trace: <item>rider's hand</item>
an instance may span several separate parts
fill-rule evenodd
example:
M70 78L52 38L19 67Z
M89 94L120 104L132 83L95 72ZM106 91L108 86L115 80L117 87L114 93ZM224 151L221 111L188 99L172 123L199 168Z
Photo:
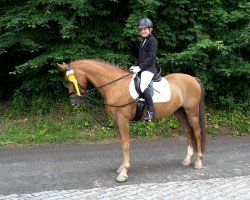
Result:
M140 67L138 66L134 66L132 70L133 73L137 73L141 71Z
M131 66L129 69L129 71L133 72L133 70L135 66Z

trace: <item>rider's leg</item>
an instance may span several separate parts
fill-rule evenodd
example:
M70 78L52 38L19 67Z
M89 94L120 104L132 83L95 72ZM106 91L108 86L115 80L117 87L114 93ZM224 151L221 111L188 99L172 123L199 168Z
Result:
M149 87L148 86L152 79L154 75L154 74L148 71L143 71L141 74L141 81L140 88L141 90L146 103L147 110L148 110L147 114L145 118L145 121L152 121L155 115L154 107L152 98Z
M153 102L152 97L150 91L150 89L148 88L146 88L143 93L143 96L145 100L147 109L148 110L147 114L144 119L146 122L150 122L154 119L155 113Z

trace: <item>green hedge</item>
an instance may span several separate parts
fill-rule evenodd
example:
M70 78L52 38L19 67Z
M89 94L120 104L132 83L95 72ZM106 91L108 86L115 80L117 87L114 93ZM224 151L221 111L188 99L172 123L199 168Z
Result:
M245 109L249 108L250 95L249 86L250 78L249 49L250 25L249 21L250 5L247 0L167 0L131 0L127 1L111 0L50 0L46 1L40 0L14 0L10 1L2 0L0 10L0 99L19 101L23 99L23 103L29 103L28 99L44 97L50 100L65 99L66 90L63 84L63 77L56 67L55 63L59 62L85 58L99 58L127 68L132 64L137 56L137 49L140 38L137 32L136 25L139 19L146 16L152 19L154 23L154 32L159 42L158 64L162 69L163 73L182 72L191 74L200 78L205 87L208 101L215 106L226 108Z

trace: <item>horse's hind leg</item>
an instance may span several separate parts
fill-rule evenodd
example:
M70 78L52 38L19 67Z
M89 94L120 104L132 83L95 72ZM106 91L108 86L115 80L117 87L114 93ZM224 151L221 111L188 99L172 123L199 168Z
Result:
M179 123L183 129L188 141L187 154L183 161L182 160L182 165L187 166L191 164L191 159L193 155L193 136L193 130L189 122L186 114L183 108L182 107L178 109L174 114L176 117Z
M201 139L202 141L201 134L201 129L199 123L199 106L198 108L191 110L186 110L187 115L190 122L193 128L195 138L196 142L197 150L197 157L194 168L199 169L203 168L202 167L202 146L201 146L202 144Z

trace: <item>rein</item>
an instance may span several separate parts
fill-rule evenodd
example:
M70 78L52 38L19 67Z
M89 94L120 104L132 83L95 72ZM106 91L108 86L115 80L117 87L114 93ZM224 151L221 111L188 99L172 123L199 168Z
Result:
M72 74L74 75L75 83L71 81L74 86L75 90L69 93L70 98L75 98L79 100L89 114L100 124L105 127L111 128L115 127L111 125L108 123L108 118L104 119L107 115L106 111L104 110L102 106L107 106L119 108L126 107L131 105L137 101L133 100L125 104L121 105L114 105L106 103L104 103L99 99L94 98L95 94L99 93L98 90L102 88L112 84L122 79L131 75L130 73L123 76L114 80L94 88L88 90L88 89L79 84L77 80L76 79L74 72L71 66L67 64L66 76L68 72L68 74ZM98 107L101 108L97 111L94 107ZM83 90L81 91L80 92L78 85ZM72 97L70 96L75 94L78 96L74 96ZM99 112L96 115L95 112Z
M114 128L114 126L109 124L107 121L108 121L106 117L106 120L103 120L103 117L100 116L107 116L106 112L102 110L102 109L100 106L101 109L97 115L93 113L93 104L98 105L100 105L114 107L118 108L130 106L137 101L134 100L122 105L113 105L105 103L103 103L99 100L96 99L91 96L95 96L98 92L98 90L104 87L112 84L130 75L131 74L126 74L126 75L112 81L102 85L89 90L86 89L80 85L79 86L83 88L85 91L83 94L85 101L82 103L85 104L85 108L86 108L88 113L100 124L104 127L110 128Z

